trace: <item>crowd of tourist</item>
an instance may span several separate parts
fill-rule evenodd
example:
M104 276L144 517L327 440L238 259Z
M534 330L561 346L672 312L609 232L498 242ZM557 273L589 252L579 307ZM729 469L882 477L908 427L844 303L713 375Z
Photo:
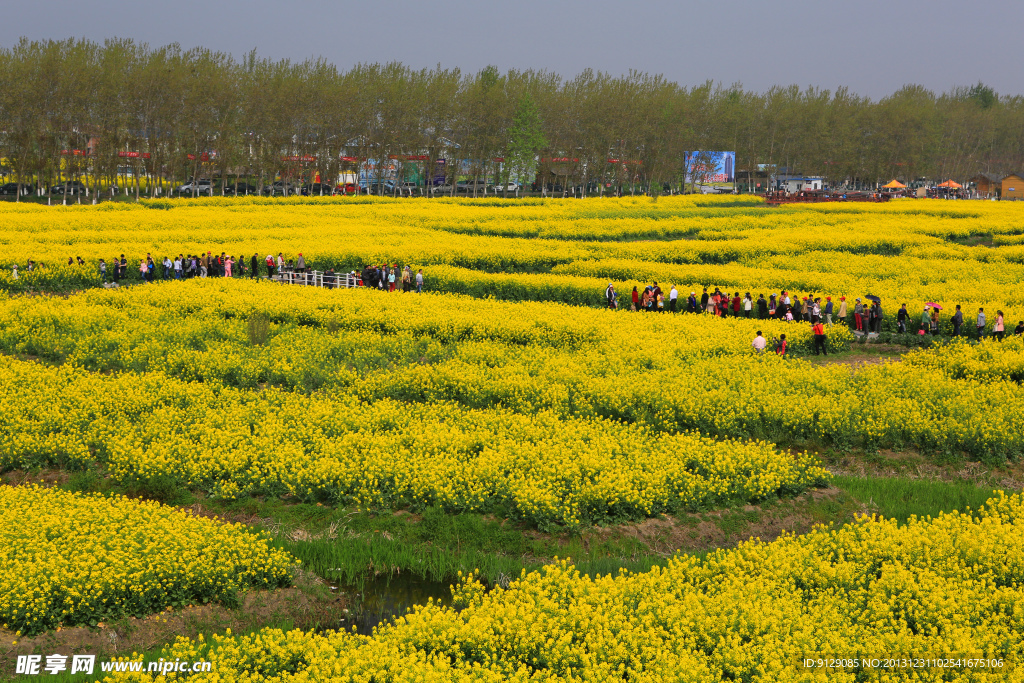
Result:
M205 254L155 258L149 253L138 261L138 266L130 265L124 253L110 260L100 259L97 266L104 285L114 285L130 278L130 269L138 273L139 279L145 282L161 280L219 277L257 278L262 276L284 282L298 284L322 284L327 287L343 285L371 287L387 291L422 292L424 284L423 269L413 273L409 265L402 268L397 264L369 265L362 268L360 272L338 273L331 267L319 274L319 281L309 269L302 252L294 259L286 259L281 252L276 257L270 254L264 257L255 252L250 258L236 257L222 252L217 255L208 250ZM68 258L68 266L87 266L86 261L79 256ZM37 268L37 264L30 259L23 270L29 273ZM12 266L12 278L19 279L19 265Z
M810 323L815 335L815 353L825 352L825 326L836 324L849 325L854 334L874 336L881 332L884 316L881 297L871 295L855 298L852 307L843 295L835 303L832 297L809 294L802 297L787 291L769 295L759 294L756 301L750 292L729 294L717 288L703 288L699 297L694 290L683 300L675 285L670 285L667 295L656 281L641 290L637 285L632 288L630 310L642 312L665 312L700 313L722 317L738 317ZM930 302L925 305L917 335L941 335L940 304ZM964 315L958 303L949 321L952 327L952 336L964 336ZM907 334L911 316L904 303L896 314L897 332ZM978 338L985 338L988 327L984 309L979 307L975 323L975 331ZM993 336L1001 342L1005 336L1004 313L998 310L992 329ZM619 295L610 282L605 291L605 299L610 309L619 308ZM1014 331L1014 335L1024 335L1024 321L1020 321ZM786 344L783 336L781 346L783 354Z

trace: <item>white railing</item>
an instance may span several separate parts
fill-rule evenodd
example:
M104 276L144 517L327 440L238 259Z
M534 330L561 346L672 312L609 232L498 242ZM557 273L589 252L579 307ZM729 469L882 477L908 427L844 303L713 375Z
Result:
M272 275L271 280L282 284L299 285L327 288L352 288L362 286L358 275L354 275L350 273L335 273L331 274L320 271L311 271L300 273L285 271Z

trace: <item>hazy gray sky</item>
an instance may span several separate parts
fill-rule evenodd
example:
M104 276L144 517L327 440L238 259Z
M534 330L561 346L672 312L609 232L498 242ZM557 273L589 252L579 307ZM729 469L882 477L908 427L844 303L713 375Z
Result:
M320 55L344 69L357 62L401 61L413 67L454 66L473 72L491 63L502 69L545 68L569 77L588 67L618 75L632 68L664 75L686 86L709 80L729 84L740 81L747 89L762 90L776 84L814 85L830 89L844 84L858 94L879 98L910 82L938 91L983 81L1003 94L1024 94L1024 0L953 1L949 0L767 1L687 2L683 0L649 0L613 2L605 0L454 0L329 2L325 0L173 0L159 3L100 0L50 0L44 3L11 0L0 13L0 44L8 48L22 36L37 39L130 37L155 46L177 41L184 47L204 46L239 56L255 47L262 56L298 60Z

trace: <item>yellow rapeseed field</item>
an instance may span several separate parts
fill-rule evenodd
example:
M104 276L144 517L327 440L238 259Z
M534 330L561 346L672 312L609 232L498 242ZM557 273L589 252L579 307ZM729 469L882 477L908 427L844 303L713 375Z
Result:
M54 489L1 486L0 491L0 625L25 636L62 626L91 625L128 615L139 616L169 608L218 601L236 602L239 589L288 586L295 560L260 537L238 526L192 517L176 509L149 502L71 493Z
M0 468L102 468L119 484L168 482L216 497L271 496L372 509L438 505L450 511L495 512L540 527L569 527L756 501L827 484L830 476L804 447L907 448L1001 462L1024 456L1022 341L957 343L907 354L902 362L855 368L757 354L750 345L756 331L788 336L793 356L810 353L810 326L772 321L601 310L605 285L613 282L627 308L632 285L676 284L682 298L707 286L752 293L883 298L888 328L901 302L917 316L927 301L963 305L968 328L978 307L1004 311L1009 330L1024 314L1018 295L1024 275L1024 207L1002 203L924 201L773 208L744 197L555 201L327 199L158 201L93 207L0 206L0 288L10 294L0 304ZM429 604L369 637L260 631L250 636L178 643L172 656L217 661L219 679L394 680L864 680L855 673L800 669L801 659L833 656L882 659L917 654L1010 660L1020 654L1019 593L1024 501L999 496L981 514L951 514L907 524L871 520L673 562L646 574L590 579L561 564L489 593L472 579L458 590L459 611ZM228 600L240 588L286 583L291 560L254 535L152 504L25 488L0 490L0 622L26 633L205 600ZM312 268L358 269L363 263L399 263L426 272L425 295L293 288L263 281L212 279L101 289L97 261L125 254L133 282L139 258L207 252L244 257L302 253ZM935 676L899 670L880 673L885 680L991 680L949 669ZM853 335L841 324L828 329L830 351L846 351Z
M950 308L959 303L969 317L979 307L1001 308L1013 321L1024 318L1024 309L1013 292L1024 279L1024 245L1017 240L1024 224L1024 208L1020 204L907 199L881 204L842 204L772 207L742 196L565 200L459 200L343 198L157 200L136 205L45 207L7 203L0 205L5 263L0 271L0 289L53 285L74 288L98 281L97 260L127 255L130 275L137 276L139 258L223 252L238 257L303 254L312 268L358 269L363 263L397 263L425 268L428 290L601 305L604 286L615 281L621 295L650 280L677 284L684 295L705 285L766 296L783 290L853 298L871 293L881 297L890 321L900 303L917 313L931 300ZM47 266L48 273L24 273L24 266L30 259ZM21 264L20 282L11 282L11 265ZM88 262L84 267L62 265L78 255Z
M17 297L0 310L0 350L103 372L157 372L177 378L253 389L268 385L301 392L320 391L370 404L387 398L407 404L453 403L483 411L498 406L525 416L541 410L561 418L608 419L642 425L657 432L675 433L693 430L716 437L765 440L789 447L805 442L872 448L918 447L926 452L965 453L976 458L1015 459L1024 454L1024 434L1018 427L1024 401L1019 391L1020 339L932 349L909 356L906 364L884 364L855 370L843 364L816 366L755 354L750 342L759 328L770 338L787 332L794 350L807 354L810 344L809 325L706 316L634 314L539 303L512 303L452 296L390 294L361 290L314 290L216 278L117 291L94 290L68 298ZM271 321L265 343L253 344L248 325L257 315ZM833 351L845 348L851 335L845 326L832 326L827 333ZM1002 365L981 360L998 356Z
M127 373L108 378L68 366L56 369L0 357L0 469L37 466L90 467L98 458L119 481L144 483L163 476L217 496L278 495L372 508L438 504L452 510L503 511L537 525L560 523L576 529L584 523L753 500L823 484L829 475L809 456L784 453L764 442L717 441L692 433L658 433L644 427L607 420L560 416L546 410L525 415L498 408L471 410L449 402L409 404L387 399L369 403L321 392L309 396L273 389L255 392L227 387L220 383L189 383L158 373Z
M425 605L364 637L343 632L326 635L270 629L243 636L180 641L166 651L170 659L213 660L214 674L197 680L354 681L654 681L775 683L779 681L1022 681L1020 658L1024 654L1017 606L1024 597L1019 574L1024 561L1024 500L999 494L978 514L953 512L904 524L865 517L840 528L821 527L803 536L785 536L768 544L753 539L734 550L718 550L703 560L683 556L647 573L588 578L563 563L520 578L507 588L487 592L471 578L457 589L455 608Z

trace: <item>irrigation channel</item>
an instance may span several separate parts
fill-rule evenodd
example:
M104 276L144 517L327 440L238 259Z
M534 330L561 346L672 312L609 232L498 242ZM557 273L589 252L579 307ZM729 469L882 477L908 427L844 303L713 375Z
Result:
M353 598L354 604L347 617L343 617L338 627L351 631L353 625L359 634L371 635L375 626L406 614L416 605L427 604L430 600L447 606L452 604L451 586L455 581L431 581L406 572L402 573L388 573L354 583L330 580L330 573L325 577L338 593L343 593Z

